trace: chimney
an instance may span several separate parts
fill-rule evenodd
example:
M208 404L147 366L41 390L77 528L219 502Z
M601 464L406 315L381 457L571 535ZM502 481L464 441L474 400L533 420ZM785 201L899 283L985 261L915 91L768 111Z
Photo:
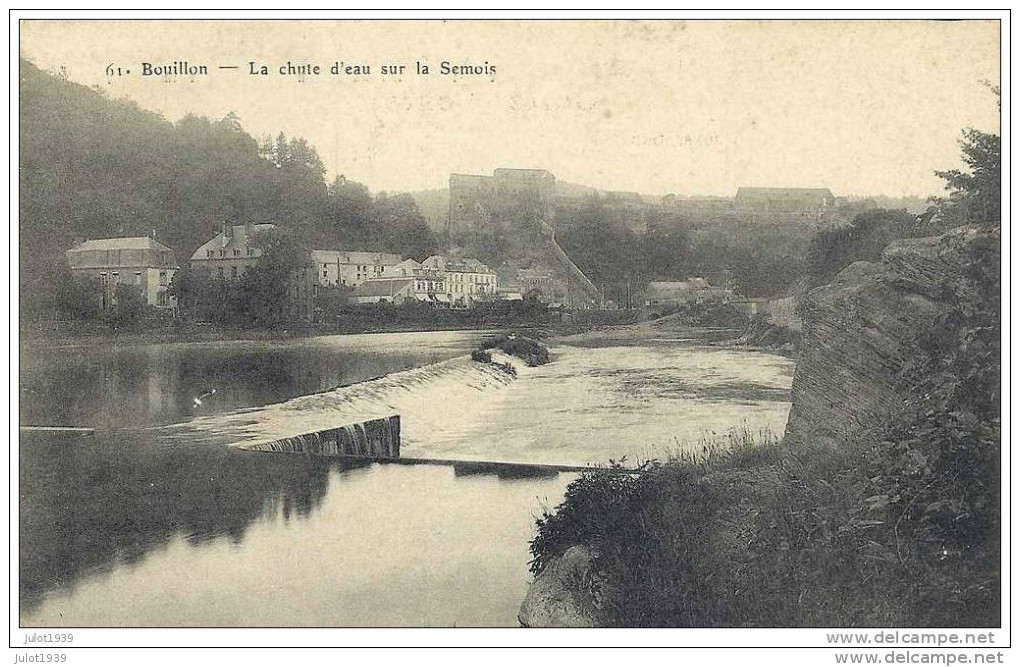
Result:
M233 228L231 224L225 221L222 224L222 234L225 243L231 237L233 232Z
M247 220L244 225L245 231L245 236L247 240L250 240L253 234L254 230L254 225L251 220Z

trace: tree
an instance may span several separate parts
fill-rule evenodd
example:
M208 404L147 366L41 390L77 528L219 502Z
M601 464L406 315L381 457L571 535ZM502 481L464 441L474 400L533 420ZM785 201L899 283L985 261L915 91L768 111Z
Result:
M102 288L97 280L81 276L74 276L63 266L58 273L59 279L57 283L55 304L59 313L72 319L83 320L97 319L102 310Z
M648 277L654 280L678 280L687 277L690 266L692 244L685 227L672 221L651 222L642 238L643 256Z
M967 172L956 169L934 172L946 182L949 198L935 200L935 206L943 216L959 224L965 223L995 225L1001 222L1001 143L999 135L980 131L973 128L967 128L963 132L960 144ZM1001 110L999 86L989 86L996 96L998 106Z
M915 216L904 210L873 209L857 215L849 225L819 231L813 239L808 254L807 264L810 287L829 283L841 271L855 261L877 261L885 247L893 240L926 233L917 226Z
M276 231L257 235L254 244L262 250L262 254L254 265L243 276L240 281L239 308L245 318L256 324L273 324L287 319L290 305L294 302L293 290L299 290L298 297L304 295L299 291L310 287L300 279L304 272L312 269L309 252L291 235Z
M439 247L434 235L430 229L411 195L387 196L381 193L373 202L371 217L371 224L383 250L422 260L438 251Z
M328 189L326 209L326 223L332 244L338 247L362 247L368 239L371 213L373 201L370 192L364 185L347 179L341 175L336 177Z

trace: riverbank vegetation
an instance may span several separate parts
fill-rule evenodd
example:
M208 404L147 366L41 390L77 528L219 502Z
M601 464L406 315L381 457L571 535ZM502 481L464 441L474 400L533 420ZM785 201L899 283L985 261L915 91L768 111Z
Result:
M932 383L920 384L910 408L882 428L863 433L839 449L793 450L774 440L735 433L728 448L704 448L696 455L649 463L632 475L609 469L585 473L569 485L563 503L538 519L531 569L536 575L573 545L582 545L594 555L595 568L585 580L587 598L598 600L597 623L604 626L669 627L773 627L998 626L1000 619L1000 435L996 401L986 402L984 396L997 396L997 388L985 386L986 394L968 392L977 378L988 385L997 381L990 357L983 354L958 362L960 374L931 394ZM922 373L927 364L921 361L910 372Z

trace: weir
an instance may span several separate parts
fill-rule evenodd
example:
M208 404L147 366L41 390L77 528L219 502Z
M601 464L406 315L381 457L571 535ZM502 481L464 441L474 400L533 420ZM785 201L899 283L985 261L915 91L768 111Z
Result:
M400 415L392 415L387 417L363 421L309 433L283 437L268 441L240 444L239 449L255 451L291 453L299 453L317 456L332 456L383 459L398 459L400 455Z
M415 457L400 458L400 415L393 415L388 417L368 420L304 434L283 437L268 441L238 444L236 448L247 451L299 454L314 456L367 459L412 465L433 465L454 466L456 476L482 474L496 474L501 477L540 477L553 475L563 472L580 472L595 469L591 466L532 463L498 462ZM625 474L637 471L620 468L613 471Z

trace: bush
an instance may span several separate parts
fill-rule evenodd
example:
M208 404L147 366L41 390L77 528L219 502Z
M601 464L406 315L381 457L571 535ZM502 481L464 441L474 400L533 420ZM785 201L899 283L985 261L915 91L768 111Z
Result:
M484 350L475 350L471 352L471 357L472 361L483 363L492 363L491 355L488 351Z
M108 321L115 327L122 327L131 328L140 325L150 309L138 286L121 284L116 286L113 295L114 304L107 314Z
M999 435L996 423L960 422L960 417L911 416L905 412L881 432L870 433L836 451L795 452L773 444L750 446L746 441L730 451L700 459L686 457L651 465L634 475L611 469L586 472L569 485L562 505L538 518L531 568L537 574L572 545L584 545L593 553L602 592L599 625L637 627L890 627L994 627L1000 624L999 521Z

